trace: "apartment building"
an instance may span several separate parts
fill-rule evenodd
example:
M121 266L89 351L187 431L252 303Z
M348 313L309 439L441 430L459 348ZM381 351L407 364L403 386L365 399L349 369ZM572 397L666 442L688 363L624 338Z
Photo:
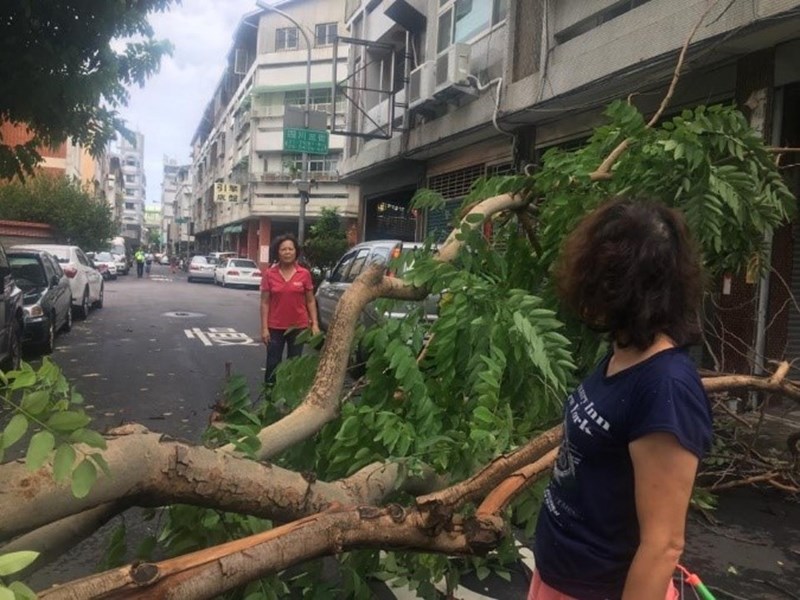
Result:
M121 235L133 239L137 244L144 240L144 214L146 195L146 182L144 166L144 135L138 132L134 132L134 139L130 141L120 136L115 153L120 159L123 181L123 206L121 226Z
M161 190L161 209L162 213L161 238L164 249L171 254L180 252L180 241L188 242L188 232L189 220L186 216L191 210L191 193L187 183L191 165L178 165L175 159L164 157Z
M344 181L360 186L359 225L362 240L390 237L410 240L443 235L455 208L478 177L533 167L548 147L578 145L603 121L602 110L613 99L629 97L646 114L652 114L664 96L684 41L708 7L712 8L694 36L669 113L700 104L736 102L772 145L800 146L800 2L796 0L734 0L714 3L709 0L460 0L347 0L345 18L351 41L348 59L349 80L337 73L337 87L347 98L343 120L331 128L346 135L345 156L338 169ZM750 347L758 335L758 313L767 314L766 356L800 355L800 315L788 295L800 293L800 244L794 243L792 226L776 234L773 244L773 264L777 273L760 284L736 279L717 309L729 343L721 356L727 368L746 372L754 359ZM409 199L420 186L438 190L449 201L447 209L419 214L409 208ZM796 168L785 171L795 192L800 191L800 178ZM766 304L758 301L758 290L768 291Z
M282 233L297 233L300 210L298 183L305 182L309 193L305 221L306 229L324 208L336 208L348 224L356 221L358 208L357 189L339 181L338 169L343 153L344 138L331 136L327 153L310 155L307 178L303 181L301 155L297 152L284 150L284 117L303 114L307 76L310 89L309 110L323 114L315 123L314 129L327 129L333 104L332 92L333 48L336 35L343 31L344 0L288 0L273 4L292 18L270 11L257 11L243 17L235 33L226 68L192 140L191 186L194 198L192 212L195 251L230 250L264 263L268 262L270 241ZM347 71L345 55L339 59L339 72ZM308 61L307 36L310 43L310 65Z
M124 177L122 170L120 157L109 152L98 162L98 176L97 178L101 196L106 202L111 210L112 217L115 223L121 225L123 221L124 205Z

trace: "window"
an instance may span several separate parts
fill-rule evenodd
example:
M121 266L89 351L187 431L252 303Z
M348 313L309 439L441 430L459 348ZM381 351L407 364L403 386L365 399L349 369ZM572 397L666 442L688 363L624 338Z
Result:
M295 26L289 28L280 28L276 30L276 43L275 47L276 51L283 50L298 49L298 30Z
M339 153L325 156L310 156L308 162L308 171L312 178L316 174L328 174L333 175L337 174L338 164L340 156ZM291 169L296 169L298 174L302 172L302 156L294 154L292 155L285 155L283 159L283 165Z
M125 181L128 183L135 183L136 180L135 175L125 175Z
M331 88L310 89L310 107L315 110L329 111L331 103ZM294 90L285 92L284 99L284 105L301 107L305 105L305 90Z
M135 196L135 190L132 188L125 188L125 195L130 197Z
M437 53L441 53L453 43L467 42L486 30L506 19L508 10L508 0L449 0L439 4L444 7L439 16L437 44Z
M323 46L332 45L337 34L337 23L329 23L317 24L315 27L315 46Z
M356 252L351 252L343 257L330 276L329 281L333 283L344 281L347 273L356 255Z
M135 210L135 203L131 202L126 202L125 205L125 210Z
M370 249L368 247L363 249L359 250L346 277L345 282L353 282L357 276L361 273L370 253Z

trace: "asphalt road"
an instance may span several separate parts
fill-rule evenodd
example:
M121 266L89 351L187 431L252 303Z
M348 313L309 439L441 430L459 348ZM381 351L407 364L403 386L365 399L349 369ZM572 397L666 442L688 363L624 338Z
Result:
M135 273L106 282L104 308L93 310L86 321L76 321L72 332L57 338L53 358L85 398L87 410L94 418L96 428L101 430L128 421L136 421L153 430L197 442L207 423L210 411L224 384L226 362L232 363L232 371L246 375L255 398L260 391L266 351L259 338L259 292L255 289L222 288L209 283L188 283L184 272L171 274L169 267L154 265L149 278L137 279Z

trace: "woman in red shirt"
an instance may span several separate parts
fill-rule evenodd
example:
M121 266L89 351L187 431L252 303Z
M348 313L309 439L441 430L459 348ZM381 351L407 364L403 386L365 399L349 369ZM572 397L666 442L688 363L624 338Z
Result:
M296 338L302 329L310 328L315 335L319 332L318 320L311 273L297 262L299 248L297 240L292 235L284 235L277 238L274 246L277 250L278 262L266 269L262 275L261 288L261 323L262 339L267 348L265 383L274 383L274 372L281 360L286 345L288 359L302 355L302 345L296 343Z

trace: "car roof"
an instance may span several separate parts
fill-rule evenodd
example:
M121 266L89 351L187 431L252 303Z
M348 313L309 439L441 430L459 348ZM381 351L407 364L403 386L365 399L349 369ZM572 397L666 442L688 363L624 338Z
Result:
M20 248L28 250L46 250L44 251L71 249L78 248L77 246L65 244L21 244L23 245L13 246L16 248Z
M12 246L6 249L6 254L31 254L44 255L53 256L50 252L41 248L27 247L23 245L15 245L17 246Z

